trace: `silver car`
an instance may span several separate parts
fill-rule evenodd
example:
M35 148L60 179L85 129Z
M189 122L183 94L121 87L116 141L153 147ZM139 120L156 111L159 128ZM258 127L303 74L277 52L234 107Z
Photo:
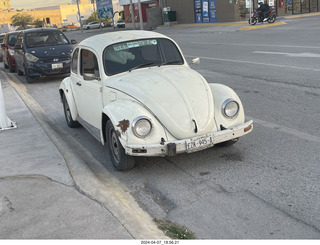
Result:
M86 25L83 26L84 31L85 30L94 29L100 28L100 24L102 28L103 27L104 27L103 23L101 23L98 21L93 21L95 22L91 22Z

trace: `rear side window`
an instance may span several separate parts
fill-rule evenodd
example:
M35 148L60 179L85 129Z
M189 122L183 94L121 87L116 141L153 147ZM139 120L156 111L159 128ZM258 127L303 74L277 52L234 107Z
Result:
M15 46L15 45L17 38L18 33L11 33L13 34L9 34L8 37L8 45L12 47Z
M92 77L93 78L99 77L99 69L97 59L95 54L89 50L85 49L82 49L81 52L81 72L80 72L82 76Z
M76 74L77 74L78 61L78 57L79 49L75 49L77 50L74 50L72 58L72 64L71 71Z

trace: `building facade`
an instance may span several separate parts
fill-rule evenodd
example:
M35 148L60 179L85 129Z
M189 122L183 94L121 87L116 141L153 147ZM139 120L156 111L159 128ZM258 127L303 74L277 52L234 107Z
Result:
M227 22L232 22L245 20L249 19L250 8L250 0L140 0L142 13L143 22L149 22L148 13L153 8L159 8L162 16L162 23L165 18L167 10L174 12L175 18L175 22L182 24L191 23L204 23ZM318 12L320 11L320 0L251 0L252 11L258 7L258 1L265 1L276 10L278 16L283 16L300 14ZM134 14L135 22L139 22L140 18L138 8L138 0L119 0L119 4L124 7L125 15L125 21L128 23L132 23L131 10ZM129 5L132 1L132 7Z
M11 5L10 0L1 0L0 3L0 12L6 11L10 11L11 9Z

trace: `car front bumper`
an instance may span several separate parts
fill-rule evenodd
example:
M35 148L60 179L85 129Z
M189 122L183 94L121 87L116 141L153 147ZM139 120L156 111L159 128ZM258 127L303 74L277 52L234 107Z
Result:
M190 153L206 149L211 147L216 144L236 139L247 134L253 130L253 121L251 120L236 127L230 128L220 131L213 132L205 135L198 136L193 138L185 139L169 142L162 142L158 144L144 145L125 145L126 154L134 156L173 156L177 154L184 153Z
M71 60L67 60L67 61L56 62L42 63L38 62L34 63L29 61L26 70L27 68L27 74L31 77L36 77L54 75L66 74L70 73L70 70Z

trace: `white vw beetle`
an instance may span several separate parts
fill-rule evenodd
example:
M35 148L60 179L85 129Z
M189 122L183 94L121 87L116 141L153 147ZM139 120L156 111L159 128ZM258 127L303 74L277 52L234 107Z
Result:
M82 125L108 148L114 167L118 170L127 170L135 166L134 156L173 156L179 153L189 153L205 149L222 142L236 142L238 138L252 131L253 127L253 121L245 122L244 112L241 101L235 92L228 87L220 84L210 84L199 74L190 68L177 44L171 39L158 33L146 31L123 31L103 34L90 37L81 42L73 51L72 60L71 75L63 80L59 89L67 123L71 127Z

